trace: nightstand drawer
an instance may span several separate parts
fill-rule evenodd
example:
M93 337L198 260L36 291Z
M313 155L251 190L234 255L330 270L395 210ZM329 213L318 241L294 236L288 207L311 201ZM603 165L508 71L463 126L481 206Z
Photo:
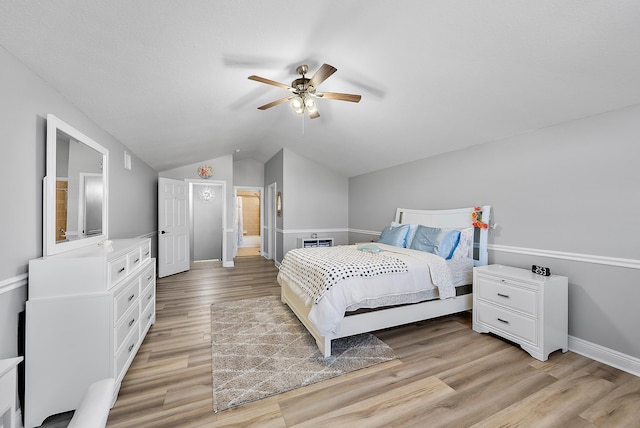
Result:
M532 344L537 346L537 324L536 320L505 309L480 301L474 309L477 320L489 326L514 336Z
M478 290L473 290L478 293L479 298L534 316L538 316L537 303L537 293L535 290L519 287L510 283L505 280L495 279L479 276L477 282Z

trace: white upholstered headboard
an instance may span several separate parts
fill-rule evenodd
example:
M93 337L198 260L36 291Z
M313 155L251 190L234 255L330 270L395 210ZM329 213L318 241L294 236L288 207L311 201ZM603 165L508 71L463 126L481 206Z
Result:
M422 210L397 208L396 212L395 221L404 224L421 224L426 226L442 228L452 228L459 229L472 227L473 219L471 215L475 210L474 207L442 210ZM475 229L473 250L474 266L488 265L488 252L487 248L488 234L488 229ZM491 206L487 205L481 207L481 221L490 225L491 213Z

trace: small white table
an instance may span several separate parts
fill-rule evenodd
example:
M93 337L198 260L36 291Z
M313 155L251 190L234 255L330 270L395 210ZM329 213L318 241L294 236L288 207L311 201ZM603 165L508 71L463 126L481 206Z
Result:
M14 358L0 360L0 419L3 427L10 428L15 428L16 424L16 409L17 387L17 374L16 367L23 359L23 357L16 357Z

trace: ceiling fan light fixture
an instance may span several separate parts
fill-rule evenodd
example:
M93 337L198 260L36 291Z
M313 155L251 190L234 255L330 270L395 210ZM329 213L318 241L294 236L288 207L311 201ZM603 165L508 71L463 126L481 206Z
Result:
M303 99L299 96L297 96L291 99L290 105L292 109L295 114L300 115L304 113L305 104Z
M307 111L310 112L315 112L317 109L316 100L311 97L306 97L304 100L304 104Z

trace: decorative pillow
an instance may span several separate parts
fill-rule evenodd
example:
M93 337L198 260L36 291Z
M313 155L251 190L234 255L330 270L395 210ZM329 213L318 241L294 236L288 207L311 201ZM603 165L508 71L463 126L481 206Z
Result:
M451 258L460 238L460 231L455 229L451 230L447 230L420 225L417 229L412 243L410 248L413 249L433 253L447 259Z
M415 233L419 225L417 224L409 224L409 231L407 235L405 247L410 249L410 246L415 235ZM403 224L398 222L392 221L391 223L391 227L397 227Z
M456 259L465 258L471 258L471 250L473 242L474 233L474 229L475 228L471 227L460 230L461 231L459 242L454 251L452 258Z
M405 247L406 243L406 239L409 231L409 225L400 225L402 226L394 227L388 226L383 229L379 238L378 242L381 243L398 247Z

